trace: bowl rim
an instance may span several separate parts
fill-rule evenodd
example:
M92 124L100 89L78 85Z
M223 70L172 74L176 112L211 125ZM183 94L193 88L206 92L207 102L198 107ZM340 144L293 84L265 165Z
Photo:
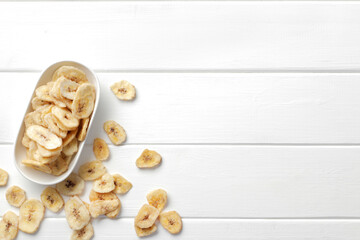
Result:
M63 60L54 63L45 68L40 74L32 92L31 96L19 127L13 148L13 160L16 168L21 175L25 178L32 182L42 185L53 185L58 183L62 181L68 177L73 171L78 162L82 152L84 146L88 138L89 132L94 121L94 119L99 102L100 96L100 85L99 80L97 76L93 70L89 66L76 61L68 60ZM66 65L72 66L77 65L88 70L92 74L95 81L96 93L96 97L93 112L92 112L85 139L80 144L78 151L74 157L72 161L76 161L66 172L59 176L51 175L55 179L52 181L44 181L44 182L36 180L32 178L23 172L18 163L16 156L16 150L18 145L22 127L24 123L24 119L26 115L29 111L28 110L31 103L32 98L34 97L35 91L38 86L39 82L46 71L50 68L55 66L59 64L59 67Z

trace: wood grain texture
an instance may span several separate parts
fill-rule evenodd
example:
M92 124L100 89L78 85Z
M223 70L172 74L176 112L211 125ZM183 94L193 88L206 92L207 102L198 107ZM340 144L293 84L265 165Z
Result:
M246 144L360 144L360 97L358 93L360 88L359 74L309 74L285 73L281 74L269 73L261 74L237 73L98 73L101 85L101 98L95 124L96 128L91 129L91 136L107 137L101 127L105 121L112 119L120 123L128 133L127 144L151 143L168 144L214 144L219 143ZM0 120L0 142L13 143L32 91L40 73L0 73L0 78L7 81L6 88L0 88L0 94L4 100L0 102L0 109L3 114ZM124 78L136 85L137 95L135 101L129 102L119 101L110 90L111 84Z
M338 1L297 1L293 2L275 1L227 1L193 2L181 1L169 2L165 1L139 2L114 2L54 2L0 3L0 70L29 69L41 70L47 63L65 59L71 59L86 63L96 69L111 70L184 70L269 70L287 71L296 70L359 70L360 52L360 35L357 30L360 26L360 3L355 1L342 3Z
M133 183L133 189L127 194L120 197L122 204L122 211L119 217L135 217L140 207L146 202L146 194L155 188L164 188L169 193L169 203L165 210L176 209L183 217L194 218L198 217L205 218L315 218L333 217L360 218L360 185L358 180L360 173L360 163L358 159L360 148L356 147L254 147L232 146L178 146L140 145L138 146L127 146L111 147L111 158L104 163L110 173L119 173ZM28 197L39 197L44 187L30 182L21 177L10 160L12 150L11 146L0 146L0 157L4 162L1 167L10 172L10 180L8 186L18 185L27 190ZM155 149L163 156L163 162L157 169L141 170L135 166L135 161L144 148ZM82 163L95 159L90 145L84 150L76 170ZM4 198L0 198L0 214L11 208ZM88 195L92 187L92 182L88 182L85 193L80 196L88 202ZM64 212L53 214L48 211L46 217L64 217ZM2 187L0 191L0 195L4 194L7 187Z
M341 240L345 239L350 240L357 240L360 235L360 220L309 220L305 221L301 220L293 220L289 221L277 220L229 220L225 219L221 220L217 219L183 219L184 227L180 235L172 235L159 225L158 230L153 236L147 239L162 239L211 240L223 239L232 240L277 240L281 239L304 240L315 240L322 239ZM102 239L111 240L116 240L120 238L134 240L140 239L136 235L133 229L133 219L119 219L115 221L107 219L102 219L93 221L94 230L95 234L93 240L98 240ZM42 223L39 231L34 235L25 234L19 231L18 239L31 240L35 239L39 240L58 239L69 239L71 232L65 219L45 219Z

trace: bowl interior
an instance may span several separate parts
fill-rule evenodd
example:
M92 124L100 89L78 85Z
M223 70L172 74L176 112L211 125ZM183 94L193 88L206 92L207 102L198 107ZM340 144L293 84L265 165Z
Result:
M69 166L69 169L63 174L59 176L55 176L41 172L25 166L21 164L21 161L26 158L26 149L21 143L25 129L25 125L23 121L22 121L20 126L15 144L14 151L14 159L16 167L23 176L31 181L44 185L50 185L55 184L64 180L72 171L78 161L80 155L87 138L83 141L79 143L78 151L73 157L73 159ZM50 81L54 72L60 67L65 65L77 67L78 68L85 72L88 79L90 83L94 84L96 91L96 98L93 113L92 113L88 128L88 133L91 128L94 119L98 104L100 96L100 92L99 83L97 78L93 71L81 64L76 62L70 61L62 61L54 64L44 70L39 79L33 91L33 94L30 100L24 116L28 113L32 111L31 103L31 99L35 96L35 89L40 86L45 84Z

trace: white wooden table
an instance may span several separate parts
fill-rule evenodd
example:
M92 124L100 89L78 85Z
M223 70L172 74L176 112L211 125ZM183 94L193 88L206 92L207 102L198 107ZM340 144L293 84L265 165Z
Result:
M175 1L45 2L35 2L0 2L0 111L0 147L1 167L10 173L8 187L15 184L27 190L28 197L39 197L43 187L25 180L15 169L12 159L13 143L27 103L41 70L59 60L75 60L88 65L96 71L101 82L101 95L100 108L89 136L87 149L83 153L81 162L94 159L90 144L95 136L107 139L102 129L103 122L110 119L118 121L128 132L128 140L123 146L115 147L111 145L111 159L105 163L110 172L123 174L135 187L126 195L121 197L123 207L118 220L97 219L93 222L96 239L137 239L133 226L133 219L149 191L160 186L168 191L169 199L167 210L175 209L182 215L184 227L181 234L173 237L160 226L157 233L148 239L210 239L277 240L281 239L302 240L354 240L360 237L360 2L264 1ZM19 233L18 239L68 239L71 233L63 213L56 214L46 211L46 218L35 236ZM152 172L135 168L135 160L144 148L156 149L163 157L163 164ZM111 84L122 79L132 82L138 88L135 102L119 102L109 90ZM9 209L19 212L6 202L4 194L6 188L0 188L0 215ZM85 201L91 188L90 182L83 196Z

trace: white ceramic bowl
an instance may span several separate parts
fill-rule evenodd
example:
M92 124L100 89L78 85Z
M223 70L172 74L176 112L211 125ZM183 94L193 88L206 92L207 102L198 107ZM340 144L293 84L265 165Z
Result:
M23 137L25 126L23 120L19 128L19 129L14 148L14 161L15 165L18 170L24 177L33 182L44 185L52 185L62 181L72 172L74 168L78 161L87 138L79 144L78 151L74 157L67 171L63 174L59 176L55 176L41 172L25 166L21 164L21 161L26 158L26 149L21 142ZM70 61L62 61L53 64L43 71L33 91L33 94L29 102L24 117L28 112L32 111L31 101L35 94L35 89L51 80L52 76L56 69L64 65L73 66L78 68L85 72L88 79L90 83L94 84L96 91L96 97L94 109L89 124L88 129L88 133L91 128L95 116L99 101L100 95L100 91L99 82L95 74L92 70L81 64L76 62Z

